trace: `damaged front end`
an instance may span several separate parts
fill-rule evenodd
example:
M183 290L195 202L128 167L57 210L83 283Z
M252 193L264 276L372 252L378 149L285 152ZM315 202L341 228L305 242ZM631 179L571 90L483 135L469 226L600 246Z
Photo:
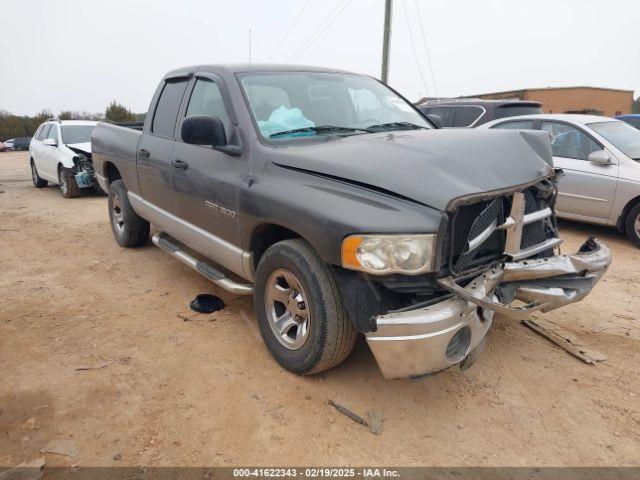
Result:
M457 201L448 210L448 221L443 231L441 273L435 281L440 291L447 294L423 307L389 312L375 317L375 328L365 335L385 378L396 378L421 375L436 372L457 364L467 367L479 352L496 313L515 318L521 318L532 312L546 312L583 299L602 276L611 262L611 254L606 246L594 238L588 239L576 253L568 255L553 254L562 239L558 237L553 212L556 191L552 181L545 180L514 192L503 192L486 198Z
M95 173L90 152L87 152L74 147L68 146L75 154L73 158L74 167L70 169L75 179L76 183L79 188L90 188L98 186L95 179Z

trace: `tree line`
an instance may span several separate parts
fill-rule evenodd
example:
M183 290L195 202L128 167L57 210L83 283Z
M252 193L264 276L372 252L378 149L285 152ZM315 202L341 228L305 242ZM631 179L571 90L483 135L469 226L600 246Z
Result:
M37 129L41 123L51 118L57 118L61 120L85 120L118 122L139 121L144 121L146 113L136 114L114 100L107 107L104 113L94 113L83 111L61 111L57 116L48 110L43 110L33 116L21 115L23 116L15 115L5 110L0 110L0 141L11 138L22 137L31 137Z
M55 116L50 110L44 110L33 116L20 116L14 115L5 110L0 110L0 141L11 138L32 136L41 123ZM76 111L60 111L57 117L61 120L86 120L120 122L137 121L144 121L146 113L136 114L114 100L107 107L104 113L92 113L84 111L80 112ZM632 107L632 113L640 113L640 96L634 100Z

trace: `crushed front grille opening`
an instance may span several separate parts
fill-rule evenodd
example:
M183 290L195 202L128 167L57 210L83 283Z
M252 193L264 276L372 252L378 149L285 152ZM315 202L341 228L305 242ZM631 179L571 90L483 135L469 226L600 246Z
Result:
M506 259L505 249L507 230L498 227L503 225L511 213L513 194L508 194L489 200L461 206L453 213L447 234L448 241L443 250L443 264L448 265L451 274L461 276L489 266ZM536 246L557 235L552 216L522 225L522 236L519 248L523 250ZM531 214L553 206L553 198L548 194L548 190L541 190L534 186L524 190L524 215Z

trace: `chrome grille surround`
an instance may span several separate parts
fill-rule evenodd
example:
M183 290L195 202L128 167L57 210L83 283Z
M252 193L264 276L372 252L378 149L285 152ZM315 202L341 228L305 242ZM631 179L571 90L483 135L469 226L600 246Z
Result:
M493 232L502 230L506 231L506 239L504 253L516 261L527 258L559 245L563 239L556 237L547 238L538 244L522 246L523 234L523 227L552 217L553 213L552 208L548 207L525 214L525 194L521 192L515 192L512 197L510 213L503 223L498 223L497 219L476 235L467 239L467 253L480 247L484 241L491 236ZM484 212L493 207L494 203L501 200L500 198L493 201Z

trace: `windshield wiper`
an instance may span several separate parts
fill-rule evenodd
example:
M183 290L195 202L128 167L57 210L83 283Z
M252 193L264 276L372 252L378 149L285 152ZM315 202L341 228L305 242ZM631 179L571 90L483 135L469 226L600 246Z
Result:
M277 132L270 135L270 138L274 138L285 135L297 133L311 132L315 132L316 134L329 133L339 133L344 132L348 133L360 131L370 133L368 130L360 128L326 125L317 126L307 127L283 131Z
M390 130L405 129L409 130L418 129L423 129L427 127L420 126L410 122L390 122L384 123L371 125L367 127L367 131Z

